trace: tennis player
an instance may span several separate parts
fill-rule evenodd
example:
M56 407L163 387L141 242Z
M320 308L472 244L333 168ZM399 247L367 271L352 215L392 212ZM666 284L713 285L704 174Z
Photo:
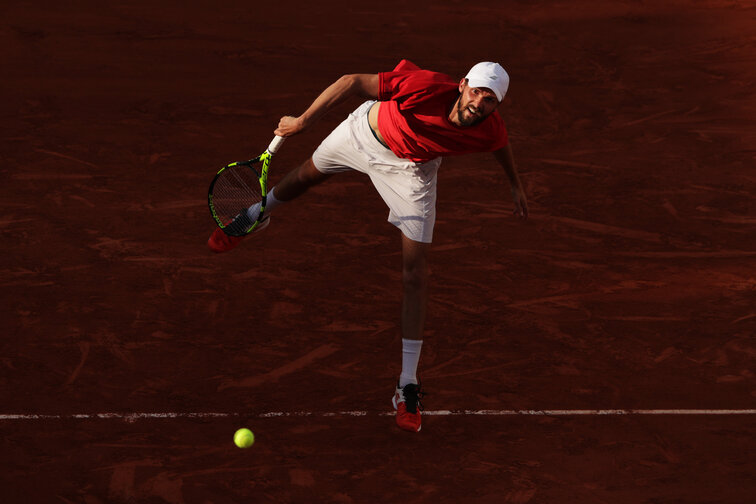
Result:
M273 212L277 206L294 199L339 171L356 170L367 174L389 209L388 221L402 231L403 270L402 339L402 369L393 399L397 425L402 429L418 433L421 428L422 393L417 377L426 313L428 278L427 254L431 243L436 215L436 194L437 172L443 156L491 151L508 178L514 200L514 215L523 219L528 217L527 201L515 165L504 122L497 110L508 90L509 76L498 63L482 62L473 66L465 77L458 81L444 74L422 69L404 59L392 72L345 75L324 90L302 115L282 117L274 134L286 137L298 134L315 124L319 118L349 97L357 96L369 99L355 110L325 139L306 162L286 175L269 193L265 213ZM236 247L242 238L228 236L218 227L207 243L214 252L224 252ZM259 204L248 209L250 219L255 220L259 217ZM260 228L266 227L271 217L266 217Z

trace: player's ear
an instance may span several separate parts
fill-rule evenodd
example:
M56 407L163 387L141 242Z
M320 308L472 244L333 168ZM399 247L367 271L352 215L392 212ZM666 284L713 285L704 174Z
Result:
M459 92L462 93L467 84L467 80L466 78L462 78L459 83L458 89L459 87Z

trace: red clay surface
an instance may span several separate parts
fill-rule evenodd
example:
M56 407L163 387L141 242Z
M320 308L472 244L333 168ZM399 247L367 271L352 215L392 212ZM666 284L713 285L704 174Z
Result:
M400 364L399 309L399 234L386 220L387 211L365 177L344 174L277 212L265 234L230 254L213 256L204 244L213 227L205 203L207 183L220 165L255 155L268 144L279 116L298 113L342 73L390 70L401 58L460 77L477 60L500 60L513 82L503 110L533 214L525 224L514 219L506 179L489 154L447 159L441 167L439 214L432 256L433 282L421 369L429 410L655 408L756 408L756 204L756 50L754 2L737 1L589 2L384 2L379 6L338 0L331 2L274 2L258 8L183 2L76 2L76 7L10 1L0 7L0 156L0 275L3 336L0 351L0 414L69 414L111 412L225 412L239 417L124 421L115 419L0 420L0 494L4 503L457 502L499 503L746 503L756 495L755 416L557 417L426 417L421 435L399 432L387 412ZM305 158L356 103L346 104L311 131L287 142L272 167L272 181ZM367 410L365 417L258 418L263 412L328 411ZM232 443L233 431L244 425L258 434L254 448L239 451Z

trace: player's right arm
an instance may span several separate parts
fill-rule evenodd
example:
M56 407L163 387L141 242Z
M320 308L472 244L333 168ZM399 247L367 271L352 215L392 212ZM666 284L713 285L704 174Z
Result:
M514 215L523 219L527 219L529 214L527 203L527 199L514 161L511 145L507 144L505 147L493 152L494 156L504 169L510 183L511 191L515 206Z
M352 74L343 76L323 91L306 111L298 117L288 116L281 118L278 127L275 131L276 135L287 137L296 134L305 130L315 123L321 117L336 106L352 96L356 96L368 99L377 99L379 91L379 79L378 74Z

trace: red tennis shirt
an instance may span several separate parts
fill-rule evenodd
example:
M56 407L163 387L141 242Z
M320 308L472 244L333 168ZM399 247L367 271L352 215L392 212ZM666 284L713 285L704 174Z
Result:
M469 127L458 127L448 120L448 116L459 95L458 82L444 74L421 69L404 59L392 72L379 73L379 99L382 103L378 115L378 128L391 151L398 156L418 163L427 162L440 156L457 155L478 152L490 152L505 147L508 143L506 127L499 113L495 111L480 123Z

